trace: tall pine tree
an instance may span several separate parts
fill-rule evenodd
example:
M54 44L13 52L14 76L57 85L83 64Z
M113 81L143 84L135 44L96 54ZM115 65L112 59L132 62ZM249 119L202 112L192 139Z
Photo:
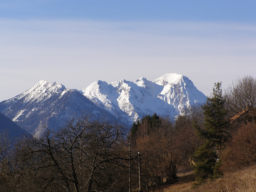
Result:
M198 126L195 121L194 127L196 128L197 133L204 141L204 145L200 146L197 150L194 157L196 162L194 173L196 175L196 179L198 183L202 182L207 178L213 178L221 175L221 172L219 171L220 163L219 157L220 153L224 146L224 144L227 140L229 136L228 127L229 129L229 121L226 117L228 112L224 109L225 100L222 95L221 83L219 82L214 84L213 93L212 97L207 99L207 102L202 108L204 112L204 127L202 128Z

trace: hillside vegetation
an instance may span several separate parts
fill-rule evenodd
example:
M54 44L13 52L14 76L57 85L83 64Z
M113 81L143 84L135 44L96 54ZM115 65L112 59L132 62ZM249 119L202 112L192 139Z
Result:
M193 183L193 178L190 171L187 176L186 174L185 176L182 175L177 182L168 186L166 186L161 190L159 191L168 192L204 192L208 191L215 192L255 192L256 190L256 165L245 168L235 172L227 173L222 177L213 181L208 181L197 188L196 189L192 189Z

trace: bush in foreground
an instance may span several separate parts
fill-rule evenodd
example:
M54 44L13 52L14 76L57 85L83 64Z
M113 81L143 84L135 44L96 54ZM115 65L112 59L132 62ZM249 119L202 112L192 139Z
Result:
M234 134L232 138L233 138L228 144L225 150L223 150L221 157L223 161L223 164L221 168L224 172L233 171L249 166L255 163L256 161L256 125L254 124L248 124L239 128Z

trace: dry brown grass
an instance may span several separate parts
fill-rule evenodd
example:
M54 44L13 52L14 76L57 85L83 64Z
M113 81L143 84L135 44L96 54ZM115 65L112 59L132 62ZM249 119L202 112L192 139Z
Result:
M214 192L256 192L256 165L253 166L233 173L227 173L226 175L219 179L213 181L209 181L194 189L191 189L193 182L194 181L184 180L182 182L182 176L180 181L169 186L164 188L162 191L165 192L205 192L209 191Z
M159 192L186 192L191 191L191 187L193 183L194 179L193 171L188 171L190 172L183 173L179 173L177 174L178 178L175 183L164 186L163 187Z
M252 167L242 170L232 173L228 173L223 177L214 181L206 183L201 186L193 191L203 192L204 191L223 192L256 192L256 166L252 166Z

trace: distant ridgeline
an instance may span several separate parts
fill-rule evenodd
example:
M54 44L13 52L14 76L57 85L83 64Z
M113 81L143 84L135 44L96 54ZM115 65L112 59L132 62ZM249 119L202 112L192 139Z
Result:
M151 82L145 78L140 78L134 82L125 80L114 82L109 84L104 81L97 81L88 86L87 88L81 91L66 88L63 85L42 80L33 87L17 96L0 103L0 111L15 122L24 129L34 136L39 137L43 134L46 126L52 129L57 129L65 124L69 120L74 117L78 117L89 114L93 118L99 118L106 119L113 122L117 122L128 127L134 122L142 118L147 115L152 115L156 113L160 116L172 119L179 114L184 115L189 108L193 105L202 104L206 102L206 96L196 88L190 79L182 75L171 73L163 76Z
M13 141L16 139L22 138L24 136L29 136L30 134L26 131L20 127L15 123L7 117L4 115L0 113L0 138L5 137L9 138L12 142Z

